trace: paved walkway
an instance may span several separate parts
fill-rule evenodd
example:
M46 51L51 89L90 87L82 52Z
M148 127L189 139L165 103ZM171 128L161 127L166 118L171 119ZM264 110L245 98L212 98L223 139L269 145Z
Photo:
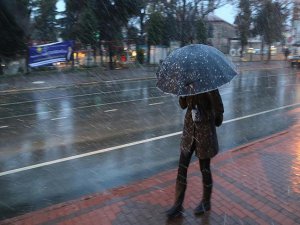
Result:
M221 225L233 225L237 224L246 225L266 224L273 225L285 225L300 224L300 123L294 125L285 131L218 155L213 161L214 189L212 200L212 210L203 216L197 217L193 215L193 210L201 198L201 176L197 163L193 163L189 170L187 195L185 201L185 212L182 217L171 220L167 220L164 212L172 205L176 173L176 169L160 173L153 177L126 186L84 197L84 198L56 205L8 220L0 221L0 225L35 225L39 224L48 225L56 224L63 225L159 225L163 224L182 225L188 224ZM299 109L295 109L292 113L299 113Z

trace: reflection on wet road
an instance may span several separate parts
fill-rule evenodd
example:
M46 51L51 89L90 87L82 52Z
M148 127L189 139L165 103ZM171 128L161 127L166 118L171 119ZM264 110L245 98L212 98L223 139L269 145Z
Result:
M141 179L153 175L157 172L177 166L179 150L180 133L183 123L184 112L179 108L177 97L164 94L155 88L155 79L148 80L108 82L103 84L44 90L29 92L2 94L0 100L0 196L0 219L12 216L60 202L76 198L86 194L97 192ZM218 132L221 150L224 151L259 138L281 131L294 124L299 118L298 114L289 112L300 106L300 77L295 69L286 68L266 71L251 71L243 73L220 90L225 108L225 122Z

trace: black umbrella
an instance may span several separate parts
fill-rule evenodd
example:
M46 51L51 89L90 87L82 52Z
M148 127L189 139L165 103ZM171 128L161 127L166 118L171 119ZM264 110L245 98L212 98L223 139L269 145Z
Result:
M158 79L157 83L157 87L164 92L182 96L193 95L210 91L216 89L232 80L237 74L235 67L231 62L227 60L226 56L221 52L215 48L210 46L199 44L193 44L175 50L164 60L156 74Z

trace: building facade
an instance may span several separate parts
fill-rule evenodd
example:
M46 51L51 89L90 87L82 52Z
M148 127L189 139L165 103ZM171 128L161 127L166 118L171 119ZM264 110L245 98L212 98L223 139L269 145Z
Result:
M292 19L292 30L290 39L288 39L288 44L290 44L299 43L300 41L300 0L294 0L293 16Z
M229 40L237 37L236 26L225 21L217 16L213 14L209 14L205 19L206 19L208 25L209 37L208 39L211 44L215 47L221 51L226 54L228 54L230 50L229 41Z

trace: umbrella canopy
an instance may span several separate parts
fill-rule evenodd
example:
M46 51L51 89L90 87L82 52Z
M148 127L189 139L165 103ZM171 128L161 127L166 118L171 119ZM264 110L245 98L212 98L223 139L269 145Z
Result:
M210 91L216 89L232 80L237 74L235 67L226 57L224 54L215 48L207 45L197 44L193 44L175 50L165 59L156 73L158 81L157 82L157 87L164 92L182 96L193 95Z

